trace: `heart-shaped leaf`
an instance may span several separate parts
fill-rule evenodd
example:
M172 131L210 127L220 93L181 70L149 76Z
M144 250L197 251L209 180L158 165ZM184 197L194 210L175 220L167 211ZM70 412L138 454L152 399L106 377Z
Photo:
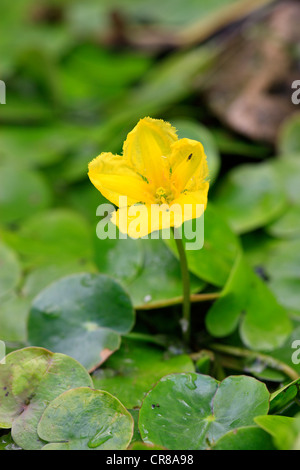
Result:
M129 296L120 285L111 278L101 275L85 273L66 277L52 284L41 292L34 300L29 318L28 329L29 344L36 346L42 346L55 352L61 352L75 358L90 370L95 368L107 359L112 352L119 348L121 335L130 332L134 322L134 312Z
M131 415L117 399L105 391L98 391L83 387L71 390L64 393L54 400L50 404L45 410L38 427L38 433L41 439L50 442L43 447L44 450L119 450L127 448L132 438L134 424Z
M255 379L245 376L230 376L220 383L211 377L193 373L187 374L175 374L164 377L147 395L140 410L139 426L141 435L145 443L161 445L171 450L199 450L211 447L218 439L229 431L240 427L252 425L254 417L268 413L269 407L269 394L265 385Z
M7 429L12 428L13 441L24 449L39 449L43 445L37 434L37 426L43 412L48 404L63 392L75 387L86 386L93 386L92 381L86 370L76 360L61 354L56 354L41 348L27 348L7 354L6 363L0 366L0 427Z
M239 326L241 338L246 345L253 349L271 350L282 345L288 336L291 330L291 325L286 312L278 303L272 293L264 282L254 273L241 256L237 261L230 277L220 297L211 307L206 318L206 325L209 331L213 336L220 337L224 337L232 333Z

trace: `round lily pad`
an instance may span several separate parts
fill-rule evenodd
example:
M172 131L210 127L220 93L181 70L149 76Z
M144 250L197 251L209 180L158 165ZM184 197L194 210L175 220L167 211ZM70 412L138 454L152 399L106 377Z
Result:
M267 414L269 407L269 392L264 384L250 377L244 376L230 376L220 383L211 377L194 373L175 374L164 377L147 395L141 408L139 422L140 433L144 442L150 444L160 445L172 450L200 450L210 448L221 437L229 431L245 426L253 425L253 419L257 416Z
M43 447L43 450L119 450L126 449L130 443L133 433L134 422L130 414L118 400L107 392L103 391L92 390L88 388L82 387L65 392L57 398L46 408L38 426L38 433L41 439L50 442Z
M132 329L134 322L134 312L129 296L119 284L111 278L104 275L83 273L66 277L52 284L46 288L37 296L33 302L29 318L28 329L28 337L31 345L42 346L55 352L61 352L75 358L89 370L94 369L108 358L112 352L119 348L121 335L128 333Z
M89 375L82 365L70 357L60 354L55 354L42 348L27 348L7 354L6 363L0 366L0 427L7 429L12 428L12 437L16 444L24 449L40 449L43 445L37 434L37 426L43 412L49 403L63 392L75 387L86 386L93 386L92 381Z

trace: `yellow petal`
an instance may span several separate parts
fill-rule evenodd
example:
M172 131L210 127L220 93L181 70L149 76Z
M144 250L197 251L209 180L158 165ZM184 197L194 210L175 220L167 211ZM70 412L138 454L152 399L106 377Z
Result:
M129 162L131 167L135 169L138 173L148 180L150 185L157 188L165 186L169 180L169 158L171 151L171 145L178 140L175 129L169 123L147 117L140 120L133 130L129 133L123 147L123 152L125 159Z
M127 233L132 238L141 238L153 232L175 226L180 226L183 222L181 208L179 205L175 206L161 205L156 204L148 205L144 205L138 204L129 208L122 207L113 213L111 220L119 229L123 233Z
M183 217L183 221L194 219L200 217L203 213L206 208L207 204L207 198L209 186L209 182L203 182L200 189L197 191L192 192L188 191L181 194L178 198L174 200L172 204L179 205L182 209Z
M153 198L149 191L149 184L131 168L126 164L124 157L107 153L103 153L89 163L89 178L96 188L109 200L118 206L120 205L119 200L120 195L128 197L127 204L130 205L140 202L151 202Z
M170 162L172 170L172 186L178 195L180 193L184 190L195 191L202 188L202 185L208 175L208 168L204 149L201 143L190 139L184 138L173 144L170 158Z

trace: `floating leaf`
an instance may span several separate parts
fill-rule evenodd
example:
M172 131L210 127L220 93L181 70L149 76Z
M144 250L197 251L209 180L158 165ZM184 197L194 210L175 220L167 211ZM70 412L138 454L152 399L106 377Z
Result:
M41 439L50 442L43 447L43 450L119 450L126 449L130 442L133 434L133 420L130 414L116 398L104 391L91 390L88 388L78 388L64 393L54 400L50 404L45 410L38 427L38 433Z
M244 376L230 376L220 383L211 377L198 374L191 373L189 374L175 374L164 377L148 394L143 403L140 413L139 426L144 443L161 445L171 450L198 450L210 448L218 439L229 431L240 427L253 425L253 418L267 413L269 408L269 394L265 385L255 379Z
M163 351L146 343L124 340L119 351L114 354L106 363L106 365L94 373L93 377L95 388L106 390L114 395L128 408L140 407L145 394L165 375L176 372L190 372L194 371L194 367L190 358L186 355L166 356Z
M41 448L43 444L37 434L37 426L44 410L49 403L63 392L72 388L82 386L92 386L91 378L85 369L73 359L67 356L53 353L41 348L26 348L10 353L6 358L6 364L0 366L0 427L7 429L12 428L12 436L17 445L25 449L32 450Z
M220 297L211 307L206 318L206 325L209 331L213 336L220 337L224 337L232 333L239 326L240 334L244 343L252 349L271 350L282 345L288 336L291 330L291 324L284 309L279 305L271 292L261 279L253 272L241 256L237 261L230 277Z
M130 299L122 287L112 279L104 275L83 273L64 278L52 284L41 292L34 300L30 314L28 328L29 341L31 345L42 346L56 352L65 353L81 362L88 370L93 369L106 360L112 352L119 348L121 335L130 332L134 322L134 313Z

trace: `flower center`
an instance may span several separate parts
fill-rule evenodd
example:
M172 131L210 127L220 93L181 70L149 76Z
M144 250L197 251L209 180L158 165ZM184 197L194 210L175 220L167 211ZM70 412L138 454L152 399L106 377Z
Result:
M156 190L155 197L155 203L160 205L165 204L170 204L170 203L173 199L174 198L172 192L169 190L164 189L166 188L160 187Z

